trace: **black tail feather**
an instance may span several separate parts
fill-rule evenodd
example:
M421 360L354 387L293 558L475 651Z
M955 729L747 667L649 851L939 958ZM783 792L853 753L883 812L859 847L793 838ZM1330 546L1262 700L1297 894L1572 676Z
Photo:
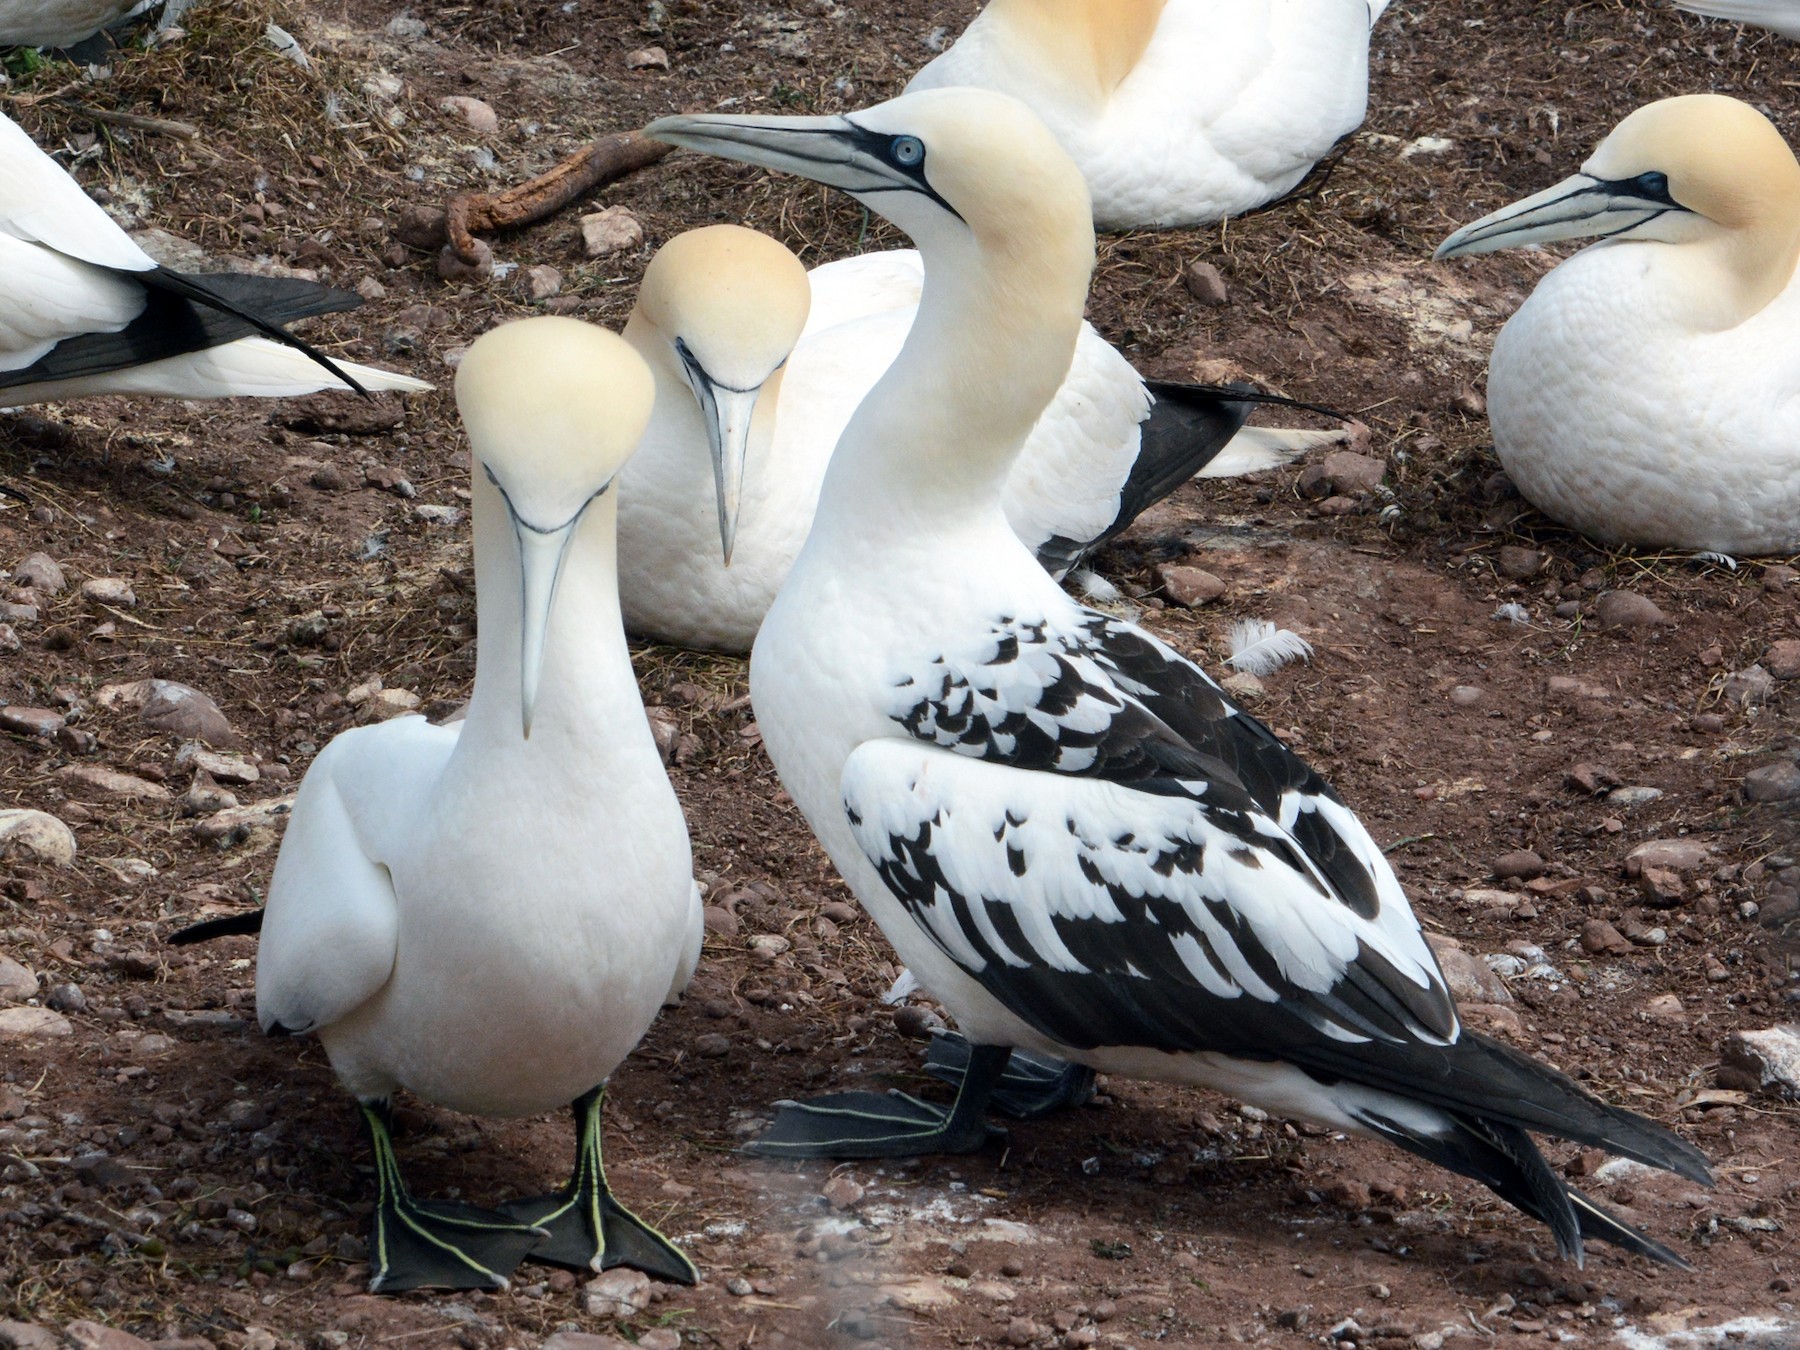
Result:
M265 910L260 907L254 910L221 916L191 924L171 934L167 940L170 945L182 946L195 944L229 936L253 936L259 934L263 925Z

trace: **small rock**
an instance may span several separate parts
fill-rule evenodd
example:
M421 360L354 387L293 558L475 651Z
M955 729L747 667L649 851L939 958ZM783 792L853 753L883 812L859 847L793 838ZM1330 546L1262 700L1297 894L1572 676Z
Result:
M63 1015L47 1008L23 1006L0 1009L0 1039L62 1038L72 1034L74 1025Z
M1772 644L1764 658L1763 665L1771 676L1778 680L1788 680L1800 678L1800 639L1783 639Z
M380 722L417 711L422 704L421 696L409 690L384 688L372 696L364 705L365 720Z
M328 463L320 466L311 475L308 481L315 488L321 491L336 492L345 490L351 485L348 477L338 465Z
M43 552L34 552L23 559L13 572L12 581L17 586L33 589L45 595L55 595L66 589L67 583L63 568L53 559Z
M397 219L394 228L394 237L407 247L422 250L434 250L442 246L446 237L447 212L443 208L416 205L404 208Z
M773 934L760 934L751 938L748 945L751 955L763 964L771 964L790 950L792 944L787 938Z
M1310 1324L1310 1308L1303 1308L1289 1309L1278 1312L1276 1316L1276 1324L1284 1329L1303 1330Z
M1543 566L1544 555L1537 550L1515 545L1505 545L1498 549L1495 556L1495 568L1500 576L1516 580L1522 580L1536 575Z
M1648 905L1658 908L1673 908L1679 906L1686 898L1687 888L1679 873L1662 867L1647 866L1641 868L1638 878L1639 890Z
M560 294L563 284L563 276L559 270L550 265L536 265L525 270L522 277L522 285L528 299L533 302L542 302Z
M1501 855L1493 864L1493 874L1500 879L1529 879L1542 875L1545 869L1544 859L1531 850L1518 850Z
M138 1337L120 1329L88 1321L71 1322L65 1329L64 1336L78 1350L150 1350L149 1343Z
M65 867L73 864L78 848L72 831L62 820L45 812L27 809L0 809L0 858L15 847L25 850L44 862Z
M1628 877L1636 876L1644 867L1655 867L1685 873L1696 871L1706 866L1713 856L1710 846L1697 839L1658 839L1645 842L1632 849L1625 859L1625 869Z
M453 95L440 99L439 110L461 119L468 127L479 135L488 136L497 133L499 129L498 115L492 106L482 100L467 96Z
M1591 795L1597 795L1619 785L1621 781L1613 772L1603 766L1583 762L1575 765L1569 772L1566 779L1568 785Z
M184 684L163 679L147 679L123 685L107 685L98 692L98 701L103 708L134 706L139 709L140 720L151 729L176 735L185 740L199 740L215 746L229 744L235 740L235 733L217 704L206 695Z
M609 207L602 211L581 217L579 222L586 254L589 258L607 257L640 247L645 239L642 225L630 211L622 207Z
M637 1350L681 1350L681 1333L671 1328L659 1327L643 1331L637 1336Z
M1448 987L1455 998L1465 1002L1489 1004L1507 1004L1513 1002L1513 995L1496 972L1465 950L1431 943Z
M1647 598L1627 590L1617 590L1603 593L1595 603L1594 614L1604 628L1629 628L1663 626L1671 623L1660 609Z
M202 773L197 775L187 791L178 800L178 809L183 817L200 817L209 816L221 811L238 807L240 802L231 792L218 786L208 775Z
M605 1272L587 1283L583 1291L583 1310L590 1316L622 1319L637 1315L650 1305L652 1293L649 1277L642 1272L622 1266Z
M862 1201L865 1193L864 1188L851 1177L841 1173L829 1179L822 1191L823 1197L837 1210L850 1210Z
M1226 676L1219 682L1222 688L1240 700L1252 700L1265 693L1266 687L1263 681L1256 675L1243 671L1236 671Z
M19 705L8 705L0 708L0 730L19 735L50 738L65 724L62 714L49 709Z
M1754 664L1744 670L1728 675L1721 688L1722 699L1727 702L1745 708L1760 705L1772 699L1775 693L1775 679L1760 665Z
M1164 565L1155 569L1155 578L1164 595L1172 602L1187 608L1193 608L1207 604L1221 597L1227 589L1226 583L1216 575L1198 567L1179 565Z
M1800 800L1800 766L1788 759L1754 769L1747 773L1743 781L1743 792L1747 800L1754 802L1776 803Z
M696 1037L693 1042L693 1049L696 1056L706 1059L724 1058L730 1053L731 1041L728 1036L716 1033L707 1033Z
M754 1292L754 1287L748 1279L740 1275L729 1280L726 1285L726 1292L733 1297L746 1297Z
M0 1321L0 1350L63 1350L63 1339L49 1327L10 1321Z
M175 766L206 773L216 781L233 785L249 785L258 782L262 774L257 767L241 756L208 750L198 742L190 742L180 747L174 758Z
M1217 307L1227 305L1229 298L1227 285L1221 271L1212 262L1194 261L1184 268L1181 279L1184 287L1195 300L1207 306Z
M1602 919L1590 919L1583 923L1579 939L1582 949L1592 955L1622 955L1631 951L1631 945L1612 923Z
M914 1039L928 1039L934 1031L945 1028L942 1019L931 1009L915 1005L906 1005L895 1010L893 1020L896 1030L903 1036Z
M1488 406L1484 397L1479 391L1467 386L1459 386L1452 395L1449 405L1451 411L1467 417L1478 418L1486 415Z
M1643 806L1660 799L1664 794L1661 789L1645 785L1635 785L1617 788L1607 794L1607 800L1610 804L1623 809L1631 809Z
M1791 1027L1772 1027L1761 1031L1734 1032L1724 1039L1719 1077L1721 1085L1750 1091L1768 1090L1789 1098L1800 1097L1800 1035ZM1736 1081L1728 1083L1727 1079L1733 1075Z
M17 1003L39 996L39 982L36 976L26 967L0 953L0 1003Z
M1681 998L1671 993L1654 996L1644 1004L1640 1010L1640 1016L1647 1020L1673 1024L1684 1022L1686 1018L1686 1010Z
M274 844L291 811L294 798L290 795L233 808L227 808L196 822L192 833L200 840L222 848L247 847L252 852L259 852Z
M634 1350L629 1343L617 1337L577 1331L565 1330L554 1334L542 1342L540 1350Z
M73 764L56 771L56 777L67 783L75 784L103 797L124 800L142 799L155 800L170 800L172 795L167 788L137 776L97 765L85 764Z
M88 1011L88 1002L80 986L72 983L65 983L52 986L46 998L46 1005L59 1012L80 1014Z
M22 650L23 645L12 625L7 623L0 623L0 654L16 654Z
M648 722L662 762L667 767L674 759L679 745L680 725L666 708L652 705L645 708Z
M1800 579L1800 571L1784 564L1770 564L1762 569L1760 576L1761 585L1765 591L1777 594L1784 592L1788 587Z
M118 578L91 578L83 583L80 589L83 597L96 603L134 608L138 600L128 583Z
M1368 1185L1360 1180L1344 1179L1331 1184L1325 1191L1325 1197L1332 1203L1344 1208L1359 1211L1368 1209L1372 1203L1372 1195Z
M355 293L366 301L373 302L384 300L387 296L387 288L373 277L363 277L355 286Z
M1386 474L1387 466L1384 459L1351 451L1338 451L1327 455L1322 462L1321 466L1334 492L1345 495L1372 492L1380 486Z
M1029 1346L1041 1340L1047 1339L1051 1334L1050 1327L1025 1318L1014 1318L1009 1322L1005 1335L1007 1344L1017 1347Z
M705 931L714 932L726 937L736 937L741 931L741 922L734 913L717 905L704 908L703 917Z
M1464 685L1454 687L1451 691L1449 697L1452 704L1457 707L1470 708L1477 706L1483 701L1484 691L1478 687Z
M473 261L466 259L454 248L447 244L439 251L435 264L436 274L443 280L453 282L473 282L486 280L494 274L494 260L492 248L485 240L474 239L472 249L474 256Z
M668 70L670 66L670 59L665 49L659 46L652 46L631 51L626 55L625 62L628 69L655 69Z

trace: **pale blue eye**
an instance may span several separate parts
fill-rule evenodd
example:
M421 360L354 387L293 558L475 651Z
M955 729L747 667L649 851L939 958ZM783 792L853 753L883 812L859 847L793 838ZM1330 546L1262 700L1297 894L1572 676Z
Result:
M895 162L903 167L915 167L921 163L925 155L925 149L922 143L916 136L901 136L892 141L891 154Z

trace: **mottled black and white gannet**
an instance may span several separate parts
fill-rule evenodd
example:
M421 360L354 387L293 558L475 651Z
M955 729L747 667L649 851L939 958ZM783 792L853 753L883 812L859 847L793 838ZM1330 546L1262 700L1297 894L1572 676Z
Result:
M1290 192L1335 142L1359 128L1367 109L1369 32L1388 0L992 0L955 44L917 73L907 90L973 85L1007 93L1026 103L1042 118L1085 175L1098 225L1104 230L1195 225L1246 212Z
M759 1150L782 1156L885 1156L978 1148L988 1136L983 1107L1014 1046L1108 1072L1219 1088L1271 1110L1388 1141L1478 1180L1552 1228L1560 1249L1579 1259L1584 1237L1606 1239L1677 1265L1681 1258L1569 1188L1540 1154L1530 1132L1572 1139L1705 1181L1703 1156L1664 1128L1596 1100L1559 1072L1466 1028L1383 852L1331 789L1193 664L1147 632L1079 605L1052 581L1006 523L1001 490L1012 459L1059 384L1080 331L1095 245L1081 174L1026 107L986 90L915 93L846 117L667 117L647 129L653 137L838 185L909 233L925 258L924 296L903 352L853 416L828 471L812 533L761 629L752 655L751 692L762 737L786 787L849 884L925 988L949 1010L975 1049L954 1106L948 1112L907 1096L848 1092L784 1107Z
M642 361L618 336L569 318L540 317L497 328L474 342L457 371L456 395L471 444L479 631L476 681L465 721L438 727L415 715L343 733L328 745L305 774L270 884L257 967L258 1021L270 1034L317 1032L341 1082L360 1101L375 1151L379 1190L370 1245L373 1290L501 1286L522 1257L593 1270L624 1264L688 1284L696 1278L688 1259L611 1197L600 1158L602 1085L695 967L702 927L687 830L643 711L618 612L615 561L616 476L650 416L654 384ZM561 1193L491 1211L414 1199L401 1179L389 1135L388 1101L399 1088L457 1111L509 1118L575 1105L578 1147L575 1175Z
M914 250L876 251L807 270L782 243L748 228L720 224L684 233L667 243L650 263L625 333L657 374L658 404L641 446L620 479L621 594L627 626L634 634L687 647L745 652L810 528L827 462L851 413L898 353L917 311L924 270ZM1142 510L1192 477L1224 477L1277 466L1342 433L1242 427L1258 394L1147 381L1089 325L1084 324L1070 369L1008 476L1004 504L1015 531L1058 578L1126 527Z
M1800 40L1800 0L1675 0L1677 7L1700 15L1763 27L1789 39Z
M1440 259L1571 238L1602 238L1551 271L1499 334L1491 360L1487 397L1496 453L1521 493L1547 515L1600 541L1738 555L1800 551L1800 164L1775 127L1749 104L1714 94L1658 100L1627 116L1572 178L1455 231L1436 251Z
M357 307L359 296L299 279L228 273L199 275L176 272L157 264L15 123L0 112L0 407L100 394L147 394L193 399L245 396L285 397L329 389L424 391L432 386L413 378L363 365L333 361L284 329L299 318Z

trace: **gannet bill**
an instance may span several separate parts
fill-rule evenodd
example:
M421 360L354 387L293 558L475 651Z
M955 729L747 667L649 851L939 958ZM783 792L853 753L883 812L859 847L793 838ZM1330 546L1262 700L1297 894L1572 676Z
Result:
M1792 40L1800 40L1800 0L1676 0L1677 7L1700 15L1762 27Z
M686 647L745 652L806 536L831 452L856 406L898 353L917 312L924 272L913 250L870 253L825 264L811 272L780 242L743 226L721 225L692 230L666 243L648 267L625 335L656 372L659 393L653 421L621 481L621 593L629 631ZM1279 465L1342 433L1243 427L1254 393L1146 381L1086 323L1057 397L1037 422L1006 484L1006 510L1019 536L1059 578L1189 477L1224 477Z
M987 1096L1015 1046L1111 1073L1219 1088L1270 1110L1393 1143L1477 1180L1551 1227L1561 1250L1580 1259L1584 1237L1604 1239L1678 1266L1682 1258L1572 1190L1544 1160L1529 1132L1568 1138L1706 1181L1704 1157L1669 1130L1598 1100L1541 1062L1467 1029L1383 852L1332 789L1192 663L1146 631L1078 605L1049 578L1005 521L1001 485L1025 435L1055 393L1078 337L1094 256L1094 234L1077 170L1027 108L989 90L914 93L846 117L667 117L648 135L838 186L908 232L927 272L918 318L899 357L857 410L829 467L812 533L757 636L750 689L763 739L786 787L862 904L972 1043L969 1069L948 1111L900 1094L846 1093L784 1107L759 1150L781 1156L889 1156L980 1147Z
M1548 273L1496 339L1489 370L1488 403L1496 454L1523 495L1547 515L1599 541L1743 556L1800 551L1800 164L1771 122L1746 103L1719 95L1691 95L1649 103L1624 119L1572 178L1456 230L1436 251L1443 259L1562 239L1601 238Z
M22 46L60 48L71 47L135 12L148 7L157 0L0 0L0 46Z
M655 387L640 358L617 336L573 319L542 317L506 325L476 340L457 369L456 394L471 446L479 633L476 680L465 721L438 727L414 715L342 733L322 751L304 777L269 887L257 967L258 1020L269 1034L317 1033L342 1084L360 1101L377 1163L379 1191L370 1246L373 1291L501 1286L522 1257L595 1270L624 1263L685 1284L697 1278L688 1259L612 1197L600 1159L603 1084L695 965L702 931L685 822L661 763L633 676L618 608L615 558L616 476L648 420ZM414 1200L401 1178L389 1135L388 1102L400 1088L454 1110L509 1118L574 1105L578 1144L576 1173L563 1192L492 1211Z
M992 0L951 48L924 67L907 86L908 92L967 84L1010 94L1034 109L1081 169L1091 192L1096 223L1103 229L1189 226L1240 214L1286 195L1340 139L1359 128L1367 111L1369 32L1388 0Z
M158 265L12 120L0 112L0 407L90 395L130 392L193 399L239 396L288 397L326 389L423 391L432 386L407 376L330 358L285 330L285 325L303 317L357 307L359 296L299 279L237 274L188 275Z

